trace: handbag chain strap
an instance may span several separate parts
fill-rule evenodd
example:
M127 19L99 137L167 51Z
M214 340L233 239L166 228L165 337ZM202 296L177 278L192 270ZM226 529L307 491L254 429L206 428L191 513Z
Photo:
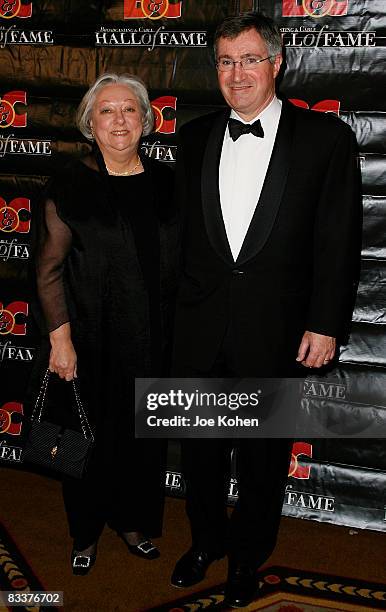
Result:
M50 372L48 368L44 376L34 407L31 417L31 420L36 420L40 422L45 401L49 378Z
M94 443L94 437L88 420L86 414L79 396L75 380L73 378L72 383L75 397L78 409L78 412L80 420L81 426L84 436L87 440L88 436Z
M50 370L48 368L43 378L42 384L37 397L31 417L31 420L36 420L40 422L43 410L45 404L46 396L50 374ZM94 443L94 436L78 393L77 387L74 378L72 384L82 431L83 434L86 439L90 438Z

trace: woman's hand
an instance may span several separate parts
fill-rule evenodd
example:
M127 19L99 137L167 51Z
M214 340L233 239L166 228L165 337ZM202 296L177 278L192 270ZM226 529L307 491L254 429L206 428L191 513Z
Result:
M77 357L71 338L70 323L65 323L50 333L51 351L49 361L49 370L58 374L60 378L70 381L77 376Z

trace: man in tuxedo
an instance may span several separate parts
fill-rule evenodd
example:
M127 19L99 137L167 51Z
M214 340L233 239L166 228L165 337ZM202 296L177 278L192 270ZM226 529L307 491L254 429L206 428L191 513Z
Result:
M295 376L307 368L325 367L335 356L336 342L349 318L359 251L360 206L354 136L348 126L337 117L297 108L275 96L275 83L282 61L280 32L272 20L254 11L225 19L215 33L215 48L219 87L229 108L194 120L181 128L176 181L183 213L183 276L177 303L173 375L183 377L246 377ZM275 546L288 471L291 447L289 439L245 439L236 441L239 499L229 521L224 502L224 477L230 448L227 439L183 440L182 445L182 464L187 483L187 513L191 524L192 548L178 561L172 576L172 585L187 588L203 579L211 562L227 554L230 560L224 602L231 607L247 606L257 593L256 569L268 558Z

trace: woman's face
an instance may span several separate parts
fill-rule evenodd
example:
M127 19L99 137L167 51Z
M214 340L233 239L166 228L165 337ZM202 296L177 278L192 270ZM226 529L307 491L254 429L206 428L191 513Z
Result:
M109 84L98 91L92 110L90 122L96 142L103 154L113 158L117 153L121 159L124 151L130 156L137 149L143 127L141 110L137 99L133 91L128 86L117 84Z

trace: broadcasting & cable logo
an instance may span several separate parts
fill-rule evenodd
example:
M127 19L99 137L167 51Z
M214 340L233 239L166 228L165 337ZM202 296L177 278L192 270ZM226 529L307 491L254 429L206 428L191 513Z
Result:
M32 13L32 2L22 3L21 0L0 0L0 18L6 19L19 18L27 18L31 17Z
M124 0L124 19L147 19L156 20L164 18L177 18L181 17L182 0L159 0L154 2L147 0Z
M310 17L316 19L328 16L342 16L347 15L348 7L348 0L283 0L282 9L282 17Z

